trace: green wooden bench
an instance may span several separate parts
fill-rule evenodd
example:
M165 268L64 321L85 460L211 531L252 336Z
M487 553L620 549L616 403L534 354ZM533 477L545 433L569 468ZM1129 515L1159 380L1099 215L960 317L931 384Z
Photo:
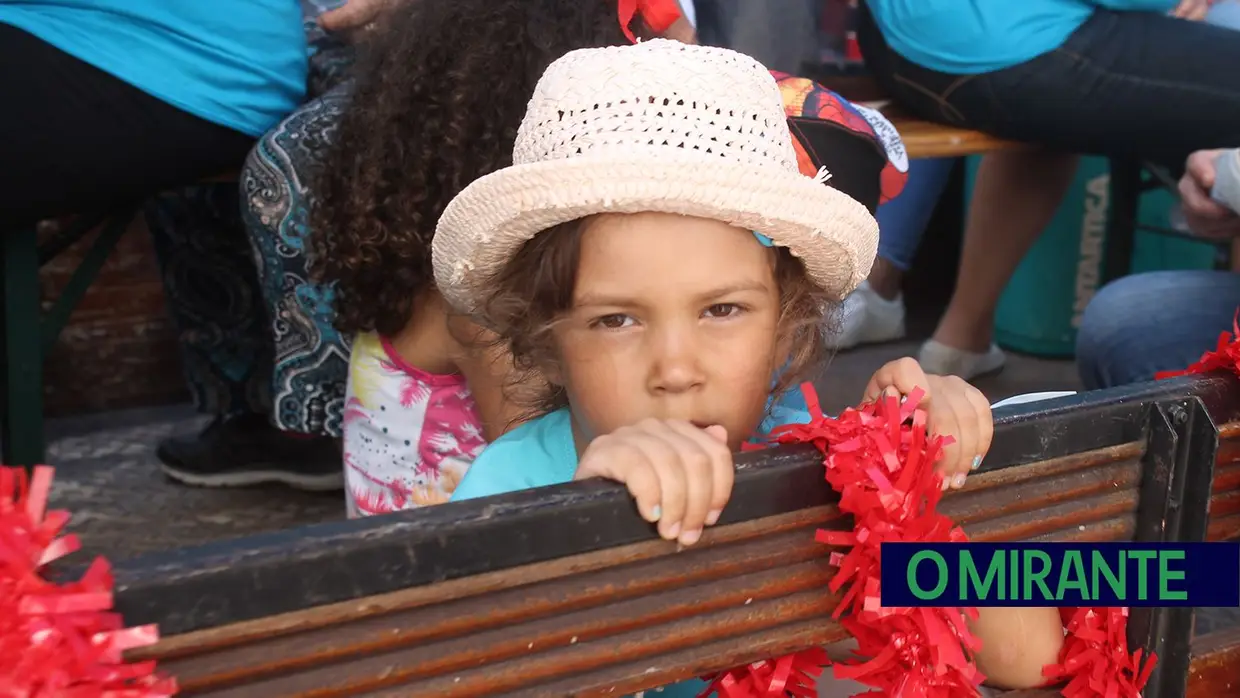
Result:
M71 318L72 313L93 283L122 236L140 211L141 202L132 202L103 213L81 215L42 241L36 226L5 231L0 221L0 266L4 284L0 287L3 341L0 345L0 358L3 362L3 403L0 407L0 441L4 464L29 466L41 463L45 452L43 386L44 362ZM98 233L59 296L46 307L42 300L39 278L40 269L98 228ZM235 182L236 174L200 179L201 184Z
M9 231L0 236L0 263L3 275L2 297L3 329L2 357L4 364L4 399L0 424L0 443L3 447L3 460L6 464L29 466L40 463L44 458L43 381L44 361L65 327L74 309L84 296L137 212L137 205L129 205L109 214L84 215L40 242L37 227ZM45 309L42 303L39 270L97 227L100 231L59 296Z

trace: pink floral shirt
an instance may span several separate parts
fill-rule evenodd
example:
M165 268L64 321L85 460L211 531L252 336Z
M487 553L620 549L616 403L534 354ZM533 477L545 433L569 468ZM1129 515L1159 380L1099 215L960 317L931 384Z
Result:
M433 375L408 364L395 352L390 343L372 332L356 336L351 353L343 430L347 508L351 518L446 502L475 458L486 445L474 401L461 375Z

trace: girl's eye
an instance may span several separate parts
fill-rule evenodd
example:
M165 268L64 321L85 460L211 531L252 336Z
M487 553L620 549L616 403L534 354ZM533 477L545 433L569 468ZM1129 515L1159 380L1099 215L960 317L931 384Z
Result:
M724 318L733 316L739 313L742 309L737 304L729 303L721 303L710 306L706 309L706 315L710 317L719 318Z
M621 329L626 327L632 322L632 318L623 314L610 314L595 319L591 324L592 327L601 327L607 329Z

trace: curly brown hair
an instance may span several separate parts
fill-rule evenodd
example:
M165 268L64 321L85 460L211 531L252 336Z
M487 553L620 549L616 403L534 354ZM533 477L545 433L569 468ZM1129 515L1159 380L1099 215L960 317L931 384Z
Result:
M315 185L315 203L311 211L311 274L317 281L335 284L335 323L342 332L376 331L388 336L397 334L408 322L415 297L432 284L431 243L437 221L449 201L473 180L510 164L516 133L535 85L550 63L573 49L629 44L618 23L618 0L410 0L386 18L384 26L359 57L351 105L339 124ZM651 36L639 18L633 29L639 36Z
M530 419L568 406L566 389L540 379L548 367L555 367L558 360L552 332L556 324L572 306L586 218L558 225L533 237L520 248L497 277L494 288L482 302L487 324L510 351L515 369L510 378L509 399L527 410ZM803 263L784 247L774 247L774 274L780 293L779 340L789 355L773 390L776 395L803 381L831 355L828 339L834 328L838 303L809 279Z

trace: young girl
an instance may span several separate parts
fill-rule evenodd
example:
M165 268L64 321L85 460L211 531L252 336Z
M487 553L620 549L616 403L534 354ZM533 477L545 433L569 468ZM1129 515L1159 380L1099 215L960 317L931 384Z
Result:
M520 367L536 370L547 380L535 406L539 416L499 438L477 458L452 497L457 500L594 477L625 483L643 517L656 524L662 537L690 546L719 518L731 494L734 453L742 442L773 427L767 407L772 395L797 382L822 354L824 307L837 303L864 279L876 254L877 225L869 210L833 184L830 172L810 179L799 172L778 89L770 74L753 60L731 51L654 40L632 46L574 51L552 64L539 82L515 142L513 165L472 183L447 206L432 243L435 279L447 302L499 333ZM952 480L974 468L988 447L993 427L985 397L962 381L926 375L908 358L881 368L868 385L867 397L926 388L932 429L954 437L940 468ZM996 685L1025 686L1041 683L1041 667L1056 661L1063 630L1056 609L986 609L974 628L984 643L978 665ZM846 150L850 135L841 130L836 146ZM701 685L689 681L674 690L693 691ZM857 155L857 168L875 164Z
M549 63L572 49L630 43L626 30L648 39L662 32L684 39L693 39L673 0L643 4L645 15L622 18L618 0L454 0L450 2L415 2L386 16L386 26L358 67L359 82L323 169L312 217L314 272L318 279L333 283L337 327L353 338L343 428L347 505L352 516L375 514L446 501L475 455L519 416L508 407L500 388L509 363L503 355L472 350L481 331L463 318L450 318L431 281L429 238L445 205L467 183L509 163L516 130L535 82Z

